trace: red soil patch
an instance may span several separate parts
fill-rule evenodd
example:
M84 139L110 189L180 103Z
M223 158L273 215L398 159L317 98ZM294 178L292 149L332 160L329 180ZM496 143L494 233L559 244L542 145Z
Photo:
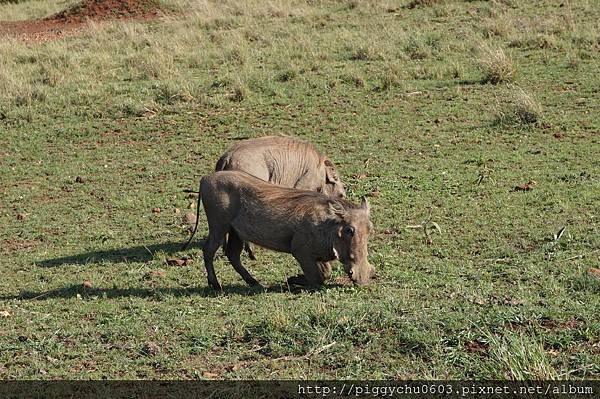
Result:
M38 245L40 243L36 240L18 239L9 239L3 241L0 245L0 253L5 254L10 254L18 251L32 248Z
M44 20L62 23L81 23L90 20L99 20L122 19L140 18L156 16L158 13L158 2L150 0L84 0L83 2L68 9L46 18Z
M13 36L26 41L46 41L75 35L81 32L89 21L99 22L111 20L121 20L125 19L148 20L160 17L163 13L160 9L156 0L84 0L80 3L56 14L41 19L11 22L0 22L0 36Z

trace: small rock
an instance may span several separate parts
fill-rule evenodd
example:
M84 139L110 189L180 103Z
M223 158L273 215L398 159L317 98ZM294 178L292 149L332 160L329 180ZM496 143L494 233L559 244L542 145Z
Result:
M529 191L533 189L533 188L536 184L536 182L532 180L530 180L530 181L524 184L518 185L515 187L515 191Z
M166 261L167 265L174 266L183 266L185 265L185 261L182 259L167 259Z
M181 258L171 258L166 260L166 263L171 266L185 266L192 262L191 258L185 257Z
M179 208L175 208L174 211L175 214L179 214L181 212Z
M85 183L85 179L83 177L79 176L77 176L75 180L76 183Z
M182 222L185 224L190 225L194 225L196 222L196 216L194 213L188 212L182 218Z

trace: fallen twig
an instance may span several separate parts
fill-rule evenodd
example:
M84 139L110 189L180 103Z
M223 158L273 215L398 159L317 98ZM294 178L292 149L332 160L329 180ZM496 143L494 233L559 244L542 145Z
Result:
M599 249L586 253L577 255L564 259L561 260L563 261L567 261L577 259L582 259L587 256L600 252L600 249Z

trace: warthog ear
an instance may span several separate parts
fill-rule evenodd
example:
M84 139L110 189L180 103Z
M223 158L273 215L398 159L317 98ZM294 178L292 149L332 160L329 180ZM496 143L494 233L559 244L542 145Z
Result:
M330 213L342 219L343 219L346 214L346 210L344 209L342 205L337 202L333 201L329 201L328 204L328 209Z
M361 202L361 208L365 210L369 215L370 211L370 207L366 196L363 196Z
M326 180L327 183L334 183L338 181L339 179L336 172L335 167L331 161L327 158L325 158L323 162L325 166Z

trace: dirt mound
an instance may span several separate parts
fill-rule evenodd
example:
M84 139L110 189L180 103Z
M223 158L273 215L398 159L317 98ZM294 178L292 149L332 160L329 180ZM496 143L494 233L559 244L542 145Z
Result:
M88 21L105 21L119 19L151 20L164 15L159 6L157 0L83 0L81 3L53 15L41 19L15 22L0 22L0 36L6 35L15 36L23 40L41 42L76 35L81 32Z
M159 14L159 6L157 0L84 0L83 2L51 16L44 18L47 21L53 21L65 23L80 23L89 20L106 20L115 19L144 18Z

